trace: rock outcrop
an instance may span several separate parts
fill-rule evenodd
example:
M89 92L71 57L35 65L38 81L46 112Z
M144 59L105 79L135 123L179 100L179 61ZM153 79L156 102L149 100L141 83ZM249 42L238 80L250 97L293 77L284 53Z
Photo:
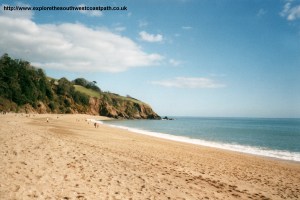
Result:
M90 100L90 111L89 109L90 114L105 116L117 119L161 119L161 117L153 111L151 107L146 104L142 102L136 102L128 100L123 100L117 97L116 98L110 97L110 99L108 100L104 98L99 98L91 97Z

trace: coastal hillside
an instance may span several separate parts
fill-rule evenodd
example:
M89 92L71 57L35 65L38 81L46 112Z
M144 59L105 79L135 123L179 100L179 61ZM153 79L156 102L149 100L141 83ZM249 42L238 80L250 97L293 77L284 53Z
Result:
M148 104L129 96L124 97L110 92L104 92L97 86L95 81L89 81L83 78L78 78L72 81L65 78L55 79L46 76L45 72L41 69L33 67L30 62L17 59L12 59L8 54L4 54L0 59L0 111L13 112L40 113L80 113L98 115L121 119L160 119L160 116L156 114Z

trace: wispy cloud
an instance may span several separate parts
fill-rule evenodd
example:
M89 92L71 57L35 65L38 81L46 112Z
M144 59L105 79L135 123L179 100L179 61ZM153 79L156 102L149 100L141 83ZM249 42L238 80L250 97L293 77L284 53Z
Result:
M193 28L190 26L182 26L181 28L184 30L191 30Z
M120 26L119 27L115 27L114 30L118 32L121 32L126 30L126 27Z
M154 35L156 34L150 34L145 31L142 31L138 34L140 35L140 39L144 41L151 42L161 42L163 40L163 36L160 34Z
M156 81L150 82L155 85L159 85L164 87L181 88L202 89L205 88L221 88L226 86L223 84L218 83L214 80L208 78L200 77L177 77L175 78L166 80Z
M261 8L261 10L260 8L256 15L257 17L261 17L267 14L267 11L266 10Z
M173 66L179 66L181 63L182 62L174 59L169 59L169 63Z
M226 74L222 74L210 73L209 76L214 77L226 77L227 75Z
M47 24L38 24L31 20L30 14L26 17L6 16L6 12L0 14L0 52L9 54L14 57L28 60L38 67L75 71L88 71L93 72L97 71L114 72L119 72L127 70L131 68L157 65L163 60L163 56L155 53L147 53L142 50L140 46L131 39L104 29L96 28L91 28L81 24L75 23Z
M286 18L287 20L292 21L297 19L300 18L300 4L296 5L295 5L293 0L287 0L283 8L283 9L280 14L281 16Z
M93 17L98 17L102 16L102 12L101 11L93 10L80 10L79 12L82 14ZM85 7L87 5L83 4L81 4L77 6L81 7Z
M147 27L148 26L148 22L144 20L139 20L139 26L140 28Z
M123 23L118 22L114 24L112 24L113 30L115 30L117 32L122 32L126 30L126 27L121 24Z

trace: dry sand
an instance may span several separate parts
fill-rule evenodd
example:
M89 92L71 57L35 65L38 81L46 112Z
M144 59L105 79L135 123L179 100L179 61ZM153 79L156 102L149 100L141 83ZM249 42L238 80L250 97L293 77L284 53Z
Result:
M227 151L159 139L109 127L105 125L96 128L84 119L93 117L85 115L32 115L8 114L0 116L0 148L1 152L0 173L0 199L6 200L13 199L164 199L300 199L300 163L296 163L259 157ZM45 122L49 117L49 123Z

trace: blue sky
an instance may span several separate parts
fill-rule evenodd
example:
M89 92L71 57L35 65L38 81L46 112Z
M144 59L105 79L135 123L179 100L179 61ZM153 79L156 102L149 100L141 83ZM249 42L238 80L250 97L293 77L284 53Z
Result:
M124 95L128 94L150 104L158 114L172 116L267 117L300 117L300 0L294 0L165 0L146 0L142 1L126 0L64 0L45 0L41 1L31 0L16 1L2 0L0 20L0 54L7 53L13 57L29 60L33 65L43 68L48 75L56 78L65 77L72 80L80 76L97 83L102 90L114 92ZM78 12L74 11L4 11L2 6L31 6L127 6L127 11Z

